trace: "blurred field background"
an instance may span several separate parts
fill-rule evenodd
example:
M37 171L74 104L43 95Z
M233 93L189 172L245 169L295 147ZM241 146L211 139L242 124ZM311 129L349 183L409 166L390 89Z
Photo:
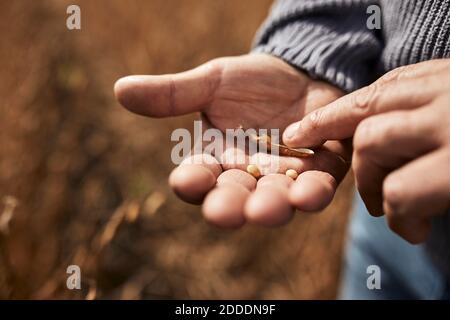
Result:
M122 109L114 99L112 88L115 80L124 75L171 73L188 69L215 57L248 53L254 33L268 12L272 0L94 0L76 1L82 11L82 31L68 31L65 26L67 6L73 2L60 0L18 0L0 2L0 242L0 299L157 299L161 298L234 299L332 299L336 296L352 181L345 181L331 207L320 215L298 215L289 226L277 229L246 227L238 231L222 231L207 225L201 218L199 207L188 205L176 199L167 186L167 177L173 166L170 160L170 132L179 127L192 128L193 116L164 120L153 120L133 115ZM82 272L82 291L66 289L66 267L72 264L80 265Z

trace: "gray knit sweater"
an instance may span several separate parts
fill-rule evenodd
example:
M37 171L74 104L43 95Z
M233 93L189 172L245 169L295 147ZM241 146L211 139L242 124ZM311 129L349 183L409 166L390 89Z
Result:
M277 56L309 74L313 78L325 80L349 92L368 84L384 73L397 67L432 59L450 57L450 0L278 0L274 5L268 18L259 31L256 38L253 51L267 53ZM428 243L429 253L450 280L450 215L444 215L434 221L434 228ZM367 8L371 5L381 6L382 16L381 30L370 30L367 26L368 13Z

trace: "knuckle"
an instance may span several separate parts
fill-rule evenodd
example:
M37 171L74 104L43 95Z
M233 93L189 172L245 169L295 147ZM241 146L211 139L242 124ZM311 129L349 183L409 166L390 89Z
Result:
M387 214L386 217L386 222L389 228L390 229L394 232L401 236L403 236L400 227L399 229L399 225L398 218L389 214Z
M362 121L358 126L355 132L354 137L354 150L360 155L364 155L369 153L376 144L378 133L378 123L373 119L369 118Z
M307 128L311 131L315 131L320 128L322 119L322 113L320 110L316 110L312 112L311 113L308 118L307 126L310 128Z
M372 113L376 105L377 100L380 92L380 83L375 82L361 89L356 94L352 96L351 103L354 107L354 108L359 110L364 114L368 114Z
M390 213L394 216L404 216L408 209L407 206L405 188L402 180L398 177L390 175L384 180L383 187L383 199L386 204L389 208Z
M404 230L403 224L402 220L397 217L389 215L387 215L386 220L389 229L405 240L411 243L409 234Z
M391 215L387 215L386 217L388 227L397 234L405 240L414 245L419 244L426 241L428 235L430 230L428 222L418 222L410 219L406 217L400 217Z
M429 63L431 61L426 61L421 63L401 66L388 72L379 79L378 81L384 84L401 80L417 78L427 77L427 73L423 71L428 71L432 70L436 68L436 71L439 71L441 69L437 69L437 65Z
M388 72L378 79L377 82L382 85L383 85L390 82L398 80L406 76L411 72L412 67L411 65L407 65L405 66L401 66Z

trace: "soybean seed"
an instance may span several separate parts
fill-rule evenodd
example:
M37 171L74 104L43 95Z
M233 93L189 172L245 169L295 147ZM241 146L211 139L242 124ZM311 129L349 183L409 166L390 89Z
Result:
M257 166L251 164L247 166L247 172L253 176L253 177L258 178L261 176L261 173Z
M296 171L292 169L288 169L285 174L287 174L285 175L293 179L294 181L298 176L298 175L297 171Z

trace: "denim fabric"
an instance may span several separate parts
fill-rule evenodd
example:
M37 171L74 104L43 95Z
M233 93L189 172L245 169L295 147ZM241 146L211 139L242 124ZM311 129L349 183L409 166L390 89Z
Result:
M369 215L361 199L357 196L355 202L345 256L340 296L341 299L450 299L450 287L444 278L443 274L438 271L427 254L423 245L411 245L398 236L389 229L384 218L376 218ZM366 272L369 265L378 265L381 271L381 288L369 290L367 286L367 278L371 275Z

